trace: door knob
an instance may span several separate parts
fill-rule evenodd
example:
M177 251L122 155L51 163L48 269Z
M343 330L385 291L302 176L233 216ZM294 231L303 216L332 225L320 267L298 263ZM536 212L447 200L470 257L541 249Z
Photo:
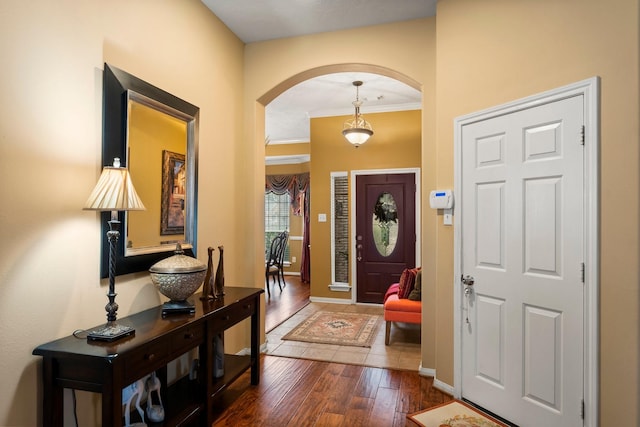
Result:
M470 326L469 313L469 309L470 301L473 297L473 291L474 293L473 287L475 280L473 276L467 275L461 275L461 281L464 286L465 308L466 315L465 322Z
M461 281L463 285L468 286L473 286L475 280L473 276L467 275L466 276L462 275L461 276Z

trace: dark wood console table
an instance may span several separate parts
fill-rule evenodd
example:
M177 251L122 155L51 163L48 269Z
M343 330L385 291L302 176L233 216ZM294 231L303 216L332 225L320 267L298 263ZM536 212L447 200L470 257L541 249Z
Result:
M161 305L136 314L118 319L118 323L132 325L136 334L111 343L91 341L70 336L41 345L34 350L33 355L43 356L43 426L63 426L63 389L67 388L102 393L102 425L119 427L123 425L122 406L122 388L155 371L162 382L162 397L165 410L165 421L158 425L167 426L188 425L211 426L214 420L213 399L246 370L251 368L251 384L259 384L259 318L260 296L265 290L256 288L225 287L225 296L221 300L201 301L198 293L189 299L197 305L195 314L183 314L163 316ZM249 317L251 321L251 352L248 356L225 355L224 374L221 378L214 378L214 338L230 327ZM198 347L199 366L196 380L191 380L188 375L167 386L167 363Z

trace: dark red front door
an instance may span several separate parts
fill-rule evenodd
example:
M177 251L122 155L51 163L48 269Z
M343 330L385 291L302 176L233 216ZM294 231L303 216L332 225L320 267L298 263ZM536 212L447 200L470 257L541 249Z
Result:
M362 175L356 176L356 237L355 260L357 264L357 303L382 303L384 295L390 284L398 282L403 269L415 267L415 247L416 243L415 222L415 173L404 174Z

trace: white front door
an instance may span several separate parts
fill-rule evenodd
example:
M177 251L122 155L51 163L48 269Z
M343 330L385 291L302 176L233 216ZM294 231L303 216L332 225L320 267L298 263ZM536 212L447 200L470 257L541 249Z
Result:
M461 294L461 318L462 397L520 426L582 426L583 375L584 221L584 148L582 144L584 96L576 95L571 97L463 125L461 131L461 200L457 208L461 216L461 270L463 275L473 277L474 283Z

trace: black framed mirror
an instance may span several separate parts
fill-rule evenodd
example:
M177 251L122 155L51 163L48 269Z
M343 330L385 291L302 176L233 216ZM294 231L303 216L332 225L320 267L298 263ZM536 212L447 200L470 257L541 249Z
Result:
M103 144L102 157L103 165L111 165L116 157L120 158L122 166L128 168L139 196L145 205L146 211L119 212L119 219L123 225L122 235L117 244L116 276L146 270L157 261L173 254L178 241L187 255L195 256L197 239L197 165L199 108L122 70L105 63L103 78ZM101 278L108 277L109 245L106 234L110 212L102 212L102 231Z

